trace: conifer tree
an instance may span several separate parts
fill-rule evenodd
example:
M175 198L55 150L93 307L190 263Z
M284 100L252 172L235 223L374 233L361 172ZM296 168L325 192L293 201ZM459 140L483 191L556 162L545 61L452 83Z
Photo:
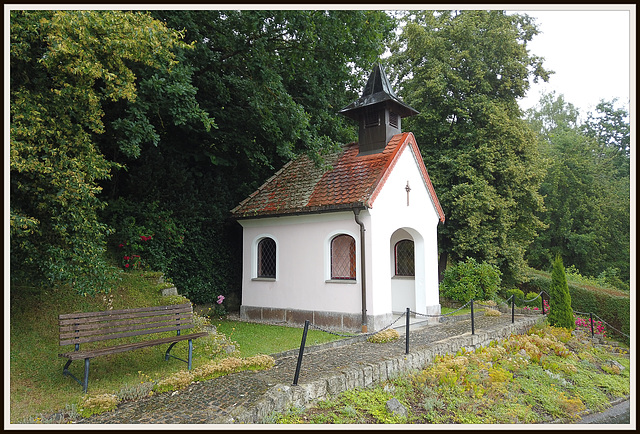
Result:
M564 267L562 257L558 255L553 263L552 278L550 289L550 299L549 303L550 311L548 317L549 323L553 326L566 328L571 330L575 328L573 313L571 306L571 297L569 291Z

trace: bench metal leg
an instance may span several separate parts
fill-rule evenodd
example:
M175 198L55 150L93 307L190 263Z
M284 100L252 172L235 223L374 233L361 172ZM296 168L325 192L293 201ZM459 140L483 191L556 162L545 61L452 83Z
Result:
M84 361L84 381L81 381L70 372L68 369L73 360L69 359L63 368L63 375L69 376L79 383L83 387L83 391L86 395L88 388L88 379L89 375L90 359L86 358Z
M168 361L170 356L175 358L175 356L171 355L170 352L174 346L175 346L177 342L175 342L171 344L166 351L165 356L165 361Z
M177 342L172 343L168 348L165 354L165 361L168 361L170 357L180 360L188 364L188 370L191 370L192 364L192 360L193 346L192 339L188 339L188 360L185 360L175 356L169 353Z
M89 370L90 360L91 359L88 358L84 359L85 363L84 362L85 367L84 374L84 379L83 390L86 395L88 388Z

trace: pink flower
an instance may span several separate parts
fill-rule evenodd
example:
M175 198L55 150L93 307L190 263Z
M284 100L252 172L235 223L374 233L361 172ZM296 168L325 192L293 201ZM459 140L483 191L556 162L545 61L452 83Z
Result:
M124 247L124 243L123 245L122 243L117 246L120 248Z
M129 266L129 264L125 264L125 268L128 268Z
M217 298L217 304L222 304L223 300L224 302L225 297L223 295L219 295Z

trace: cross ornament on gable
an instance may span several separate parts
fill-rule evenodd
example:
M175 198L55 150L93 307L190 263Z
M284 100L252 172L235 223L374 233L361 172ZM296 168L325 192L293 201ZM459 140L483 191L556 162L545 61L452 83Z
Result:
M407 185L406 185L405 189L407 193L407 206L409 206L409 194L411 190L410 186L409 185L409 181L407 181Z

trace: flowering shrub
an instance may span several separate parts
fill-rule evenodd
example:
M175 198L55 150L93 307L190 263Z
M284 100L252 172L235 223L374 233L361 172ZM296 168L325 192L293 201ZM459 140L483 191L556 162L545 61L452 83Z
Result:
M137 242L132 242L127 240L117 246L122 250L122 264L126 271L130 271L146 269L147 265L140 255L133 252L140 253L144 250L144 246ZM149 241L153 238L153 235L146 236L144 235L140 235L140 239L142 243Z
M590 332L591 332L591 318L583 319L585 318L576 317L575 322L576 328L580 330L584 330ZM602 335L602 337L606 337L605 336L606 331L602 321L597 321L593 320L593 330L594 334Z
M526 306L522 308L526 311L533 311L535 312L540 311L542 310L538 307L532 307ZM544 303L544 311L547 315L549 312L549 304L547 300L545 299L543 303Z
M184 240L184 229L180 227L170 211L163 209L159 202L147 203L132 203L119 199L109 203L109 210L105 217L109 225L114 228L115 232L110 241L117 249L123 268L128 271L143 268L162 272L169 276L170 266Z
M221 317L227 314L227 310L223 304L225 297L224 295L218 295L212 308L209 308L209 312L206 315L209 317L215 316L217 317Z

